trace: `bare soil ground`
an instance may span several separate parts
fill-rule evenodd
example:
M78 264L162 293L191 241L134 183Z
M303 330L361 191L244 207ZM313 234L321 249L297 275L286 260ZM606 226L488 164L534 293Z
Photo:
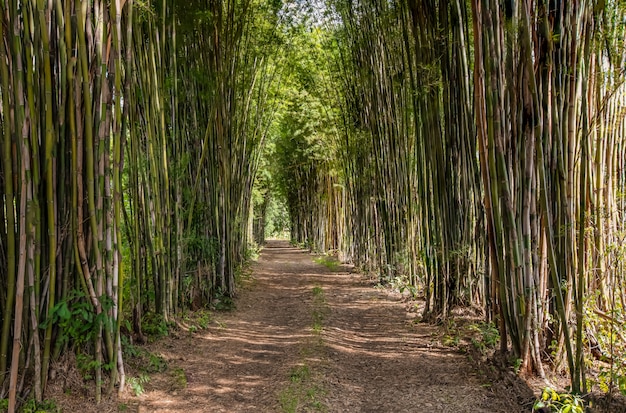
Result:
M285 242L274 241L268 244L253 269L252 280L240 291L234 311L214 313L209 328L195 332L181 331L148 346L148 350L163 357L168 365L167 371L153 374L142 395L136 396L129 391L120 399L107 401L95 408L89 398L75 394L57 394L59 406L65 411L88 412L122 411L141 412L301 412L310 411L333 412L529 412L533 392L511 373L501 371L470 361L471 355L442 344L440 327L414 322L416 315L400 294L374 287L370 280L341 268L333 270L315 262L308 252L291 247Z

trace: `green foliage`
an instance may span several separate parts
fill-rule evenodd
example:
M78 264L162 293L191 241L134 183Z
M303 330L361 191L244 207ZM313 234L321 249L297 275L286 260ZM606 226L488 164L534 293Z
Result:
M451 347L455 347L459 344L460 340L460 336L452 334L445 334L442 339L442 343L444 346Z
M122 336L122 349L125 361L131 365L135 366L137 369L147 373L156 373L165 371L167 368L167 364L163 357L160 355L152 353L142 347L133 345L128 339Z
M121 342L124 359L133 358L137 357L141 354L142 350L141 348L134 345L126 335L121 335Z
M58 302L53 308L48 319L43 323L41 323L40 328L45 329L51 323L59 326L60 332L59 340L66 343L70 342L75 345L79 346L85 343L92 341L98 333L98 327L111 322L107 313L113 306L113 302L110 297L104 295L99 298L102 308L102 312L97 314L92 304L83 292L75 290L69 293L67 299Z
M306 365L302 365L295 367L290 373L290 381L293 383L301 383L306 380L310 378L311 374L311 373L308 366Z
M84 380L93 380L95 371L99 368L101 368L106 371L111 371L113 365L110 361L110 363L103 364L95 360L92 355L80 352L76 354L76 365Z
M573 395L569 393L560 393L548 387L543 390L541 398L534 403L533 408L533 412L543 408L549 408L551 412L560 413L584 413L585 405L584 400L579 396Z
M181 390L186 388L188 383L187 381L187 377L184 370L181 368L175 368L172 372L171 377L172 375L173 387L174 389Z
M455 320L452 318L446 319L445 331L441 339L442 345L449 347L454 347L458 346L459 342L460 342L461 334Z
M279 403L283 412L288 413L294 413L303 409L306 411L327 411L326 406L318 399L320 395L324 393L323 389L314 383L313 373L307 364L303 364L292 368L289 374L290 385L279 393Z
M145 390L144 387L150 380L149 376L145 374L142 374L138 377L131 377L127 379L127 383L129 387L135 396L139 396L144 393Z
M296 392L293 388L290 387L280 392L279 397L279 402L281 409L284 413L296 413L299 402Z
M277 195L270 198L266 211L265 232L265 238L289 239L289 230L290 220L288 211L284 200L278 195Z
M315 286L313 289L313 294L316 299L319 299L324 300L324 293L323 289L319 286Z
M189 325L189 331L193 333L199 330L207 329L212 320L212 313L207 310L202 309L196 312L185 314L183 318L186 324Z
M308 29L300 24L288 29L289 42L285 49L284 71L285 76L277 93L281 103L274 123L271 130L265 158L271 160L266 163L272 182L272 198L278 201L275 205L268 205L268 218L273 217L272 228L266 227L271 232L282 237L286 235L285 229L289 226L291 238L299 242L307 243L313 250L324 251L324 237L308 230L317 226L310 221L325 219L321 216L332 208L324 208L334 187L327 182L335 182L341 169L337 156L338 125L337 102L332 99L334 93L329 83L330 61L325 43L330 37L330 32L319 29Z
M235 309L236 305L232 297L228 295L226 291L225 291L220 287L216 290L216 295L211 303L211 307L215 310L222 311L231 311Z
M252 270L249 264L249 260L255 260L258 258L259 250L255 245L254 253L252 249L248 249L248 255L246 258L246 263L240 265L236 268L235 273L235 281L237 286L242 286L244 282L252 280Z
M626 339L626 316L619 301L611 303L612 311L605 313L596 309L603 308L598 291L588 296L585 302L585 327L587 344L595 354L593 358L589 355L587 361L588 365L593 366L596 357L602 362L597 369L597 374L588 376L588 384L592 385L596 384L602 392L617 390L626 396Z
M313 323L312 327L313 331L317 334L321 333L323 329L323 324L327 314L328 310L323 289L319 286L315 286L313 289L313 304L312 315Z
M201 311L199 317L198 315L197 322L198 324L201 329L206 329L210 323L211 321L211 313L207 311Z
M145 368L146 372L153 373L162 372L167 369L167 363L161 355L150 353L148 353L148 364Z
M477 349L483 353L488 349L492 349L496 346L500 339L499 331L498 330L494 323L490 323L481 322L469 325L469 330L476 332L480 334L479 338L473 338L472 343Z
M251 260L254 261L258 260L260 253L260 249L259 245L254 242L248 243L248 246L244 259L247 262ZM243 264L237 271L236 277L243 278L250 275L250 271L243 268Z
M617 370L603 367L601 367L599 371L598 378L598 385L601 391L606 393L610 392L613 387L617 388L620 392L622 394L626 396L626 376L621 373L621 370Z
M20 409L20 413L61 413L61 408L57 407L55 402L51 400L45 400L38 404L34 399L29 399ZM4 407L0 404L0 410ZM8 409L8 403L7 406Z
M169 327L162 315L154 313L146 313L142 320L142 326L143 332L147 335L152 338L161 338L169 335Z
M416 298L418 294L418 289L411 282L408 276L404 275L401 276L397 276L391 279L390 284L391 288L398 291L399 293L403 294L405 291L409 293L412 298Z
M323 265L332 271L337 271L339 268L340 263L334 257L326 256L319 256L314 259L315 262L319 264Z
M218 259L218 240L214 238L209 238L200 233L194 232L193 234L189 234L185 241L186 245L186 259L189 264L193 264L199 260L213 262Z

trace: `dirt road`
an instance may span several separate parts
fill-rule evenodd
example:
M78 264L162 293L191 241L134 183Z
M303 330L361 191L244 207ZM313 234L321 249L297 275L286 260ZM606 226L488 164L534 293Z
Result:
M277 241L268 244L253 267L253 278L240 293L234 311L217 313L207 329L166 339L152 350L161 354L168 364L168 371L153 376L140 397L129 395L118 403L129 411L150 412L420 412L508 412L529 411L520 407L514 395L498 390L470 362L467 355L442 344L436 327L421 323L413 323L399 294L376 288L362 276L337 269L332 270L316 262L311 254Z

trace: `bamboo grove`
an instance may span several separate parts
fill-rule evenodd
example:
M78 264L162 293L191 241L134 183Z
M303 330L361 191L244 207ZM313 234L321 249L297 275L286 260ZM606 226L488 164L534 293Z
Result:
M110 1L36 0L4 0L0 2L1 139L0 207L0 398L9 398L10 412L26 397L41 401L56 362L74 352L94 380L96 400L125 384L120 331L142 338L141 320L148 312L165 324L183 308L205 305L216 295L231 297L235 290L235 278L247 254L251 209L250 194L270 116L270 89L275 71L269 63L279 43L273 36L278 6L248 0L196 2L114 0Z
M344 205L344 192L338 178L337 145L336 141L337 129L333 121L337 118L336 108L328 106L329 78L319 65L328 58L327 41L324 31L318 28L310 31L300 24L289 28L284 67L284 78L281 89L282 108L277 116L268 151L276 162L270 170L276 190L282 196L289 211L292 239L317 252L338 251L345 232Z
M315 248L337 244L344 258L385 281L402 285L425 298L424 318L428 320L445 320L457 306L474 306L499 328L502 350L522 374L546 377L546 367L570 374L574 392L585 391L589 384L618 385L625 378L623 329L626 282L624 243L626 173L624 169L625 86L624 3L613 1L553 1L429 0L423 1L333 0L318 45L327 52L317 59L318 88L324 89L326 113L315 116L335 125L318 145L336 153L330 162L309 156L306 163L295 155L283 161L284 168L298 169L283 188L291 211L293 239ZM308 151L322 129L310 133L300 122L316 112L294 107L297 121L288 121L282 130L290 137L280 141L294 154ZM585 374L590 360L611 361L605 372L590 378ZM331 221L342 222L334 232L327 227ZM290 128L307 137L298 141ZM332 179L331 188L318 182Z
M546 375L549 368L570 373L573 391L584 391L590 381L585 369L590 358L611 362L610 382L626 375L625 309L626 163L625 6L622 1L494 0L329 0L326 14L302 12L300 3L254 0L0 0L0 153L0 399L8 398L10 410L27 398L41 400L57 364L76 360L93 380L96 400L124 387L123 336L144 340L143 321L167 325L185 309L205 307L214 299L231 300L252 241L262 242L269 226L283 230L281 201L288 212L292 240L319 252L333 251L363 270L424 297L426 320L443 321L459 306L473 306L499 328L502 348L525 374Z

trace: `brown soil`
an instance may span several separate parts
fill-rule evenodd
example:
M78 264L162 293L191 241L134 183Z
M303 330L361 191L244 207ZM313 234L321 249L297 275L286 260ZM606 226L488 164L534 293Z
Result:
M182 331L148 346L148 350L163 357L168 365L167 371L150 375L144 394L135 397L129 390L123 398L102 403L97 409L88 398L81 399L77 394L58 394L58 403L65 411L204 412L269 412L292 411L355 412L529 412L533 393L511 373L498 371L472 361L469 353L442 344L440 327L413 322L417 313L401 294L374 287L371 281L342 267L334 271L313 261L314 257L305 251L290 247L286 242L272 241L264 250L258 262L254 264L252 280L240 291L234 311L214 313L209 328L196 332Z

